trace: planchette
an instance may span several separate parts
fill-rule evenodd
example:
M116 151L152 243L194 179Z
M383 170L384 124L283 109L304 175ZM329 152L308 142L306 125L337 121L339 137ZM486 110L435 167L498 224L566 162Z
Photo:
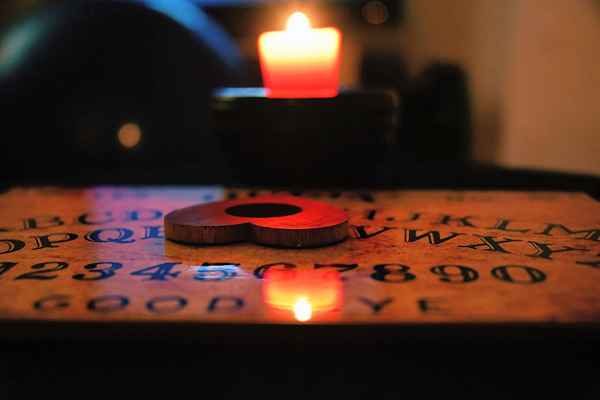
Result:
M279 247L296 248L318 247L339 242L347 238L348 216L344 210L323 202L285 195L270 195L251 198L202 204L176 210L166 215L164 221L166 238L178 242L193 244L225 244L244 241Z

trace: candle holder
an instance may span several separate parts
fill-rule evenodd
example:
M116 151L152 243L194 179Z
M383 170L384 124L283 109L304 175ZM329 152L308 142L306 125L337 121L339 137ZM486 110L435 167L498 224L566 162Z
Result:
M263 87L222 88L215 91L212 98L211 111L212 129L217 134L237 180L242 183L292 185L353 185L359 182L369 182L378 164L382 162L387 148L395 143L398 120L399 99L395 91L376 89L342 89L337 96L329 98L268 98Z

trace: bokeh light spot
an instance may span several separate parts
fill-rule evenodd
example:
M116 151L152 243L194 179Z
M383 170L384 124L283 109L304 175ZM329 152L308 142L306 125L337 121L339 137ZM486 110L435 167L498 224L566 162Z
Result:
M389 11L387 5L380 1L376 0L371 0L364 4L361 11L363 17L367 23L374 25L379 25L384 23L388 20L389 16Z
M125 124L120 127L117 133L117 137L120 145L127 149L132 149L139 145L142 138L142 131L139 125L134 123L129 122Z

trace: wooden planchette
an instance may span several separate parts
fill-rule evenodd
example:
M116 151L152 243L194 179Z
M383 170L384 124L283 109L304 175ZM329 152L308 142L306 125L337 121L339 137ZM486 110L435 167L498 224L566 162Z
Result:
M251 198L202 204L176 210L166 215L164 221L166 238L174 241L192 244L223 244L246 241L267 245L290 248L301 248L323 246L339 242L347 238L348 224L348 214L341 209L322 202L287 195L268 195Z

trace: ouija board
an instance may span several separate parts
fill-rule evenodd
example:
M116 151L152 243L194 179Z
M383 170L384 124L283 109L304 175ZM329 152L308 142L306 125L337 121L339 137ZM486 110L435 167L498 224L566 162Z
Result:
M291 193L297 196L320 200L345 209L349 215L349 238L335 245L308 249L281 249L249 243L209 246L192 246L164 240L163 217L170 211L195 204L278 192L273 190L212 187L166 187L14 188L0 194L0 320L4 329L25 323L140 324L151 323L168 326L315 325L471 326L476 325L552 324L596 326L600 320L600 203L583 193L476 191L322 191ZM264 279L268 271L283 271L283 281Z

